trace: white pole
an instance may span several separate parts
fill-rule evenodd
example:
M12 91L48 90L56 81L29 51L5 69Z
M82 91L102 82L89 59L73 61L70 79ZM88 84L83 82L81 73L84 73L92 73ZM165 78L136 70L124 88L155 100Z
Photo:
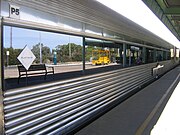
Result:
M9 65L9 51L6 51L7 59L7 68Z
M42 64L42 51L41 38L41 32L39 32L40 44L39 48L40 46L40 64Z
M12 25L10 28L10 48L12 48Z
M71 58L72 57L71 54L71 46L70 39L70 35L69 37L69 57Z

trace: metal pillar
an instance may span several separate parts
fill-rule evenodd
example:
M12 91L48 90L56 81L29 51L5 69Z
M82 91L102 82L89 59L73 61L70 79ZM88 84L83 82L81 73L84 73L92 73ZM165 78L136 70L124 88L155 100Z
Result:
M39 32L39 43L40 41L39 45L40 53L39 51L40 55L40 64L42 64L42 50L41 37L41 32Z
M154 62L158 61L156 59L157 56L157 52L154 48L153 55L153 62Z
M82 69L84 75L85 70L85 37L83 37L83 46L82 55L83 53L82 57L83 67L82 66L83 70Z
M126 65L126 49L127 47L125 43L123 43L123 67L127 66Z
M162 50L161 52L162 62L164 59L164 54Z
M168 53L170 52L166 51L165 52L165 57L167 61L168 59Z
M129 61L129 65L130 67L132 62L131 57L131 51L132 50L128 49Z
M4 82L4 66L3 62L4 64L3 59L3 30L2 19L0 19L0 32L1 30L0 35L0 47L1 45L0 49L0 53L1 51L0 56L0 134L4 134L4 120L3 105L3 95L4 85L3 80Z
M146 58L147 54L146 49L147 48L143 47L142 52L142 61L143 63L147 63L147 56Z

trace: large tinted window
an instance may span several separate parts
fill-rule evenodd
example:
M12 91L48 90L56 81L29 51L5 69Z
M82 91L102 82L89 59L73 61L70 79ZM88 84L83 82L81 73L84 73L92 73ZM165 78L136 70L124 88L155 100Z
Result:
M106 69L110 67L122 66L122 46L121 44L117 44L113 42L109 41L102 40L96 39L86 38L85 43L86 44L85 49L85 57L86 69L90 69L101 68L101 71L103 71L103 69Z
M3 40L4 52L3 57L4 55L4 73L5 83L7 87L12 86L18 85L17 82L18 76L19 78L19 73L18 66L22 65L17 58L22 51L25 46L27 46L32 52L35 56L36 57L32 64L34 65L45 64L48 71L49 70L54 67L54 71L57 77L59 73L66 73L74 71L81 71L82 69L82 37L75 36L63 34L48 32L35 30L20 28L8 26L4 26L4 36L3 34L4 39ZM45 80L41 78L31 79L32 77L28 77L28 81L29 85L34 80L43 82ZM20 79L20 85L26 81L25 76L21 76ZM32 75L37 77L39 76L43 76L43 74L39 74L35 75ZM51 78L47 78L47 80L49 79L53 79Z

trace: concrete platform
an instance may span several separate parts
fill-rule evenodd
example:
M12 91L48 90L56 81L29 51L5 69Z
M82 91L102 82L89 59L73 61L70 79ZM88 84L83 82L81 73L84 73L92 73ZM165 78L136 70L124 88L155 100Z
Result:
M156 123L167 102L174 90L180 80L180 66L179 66L174 69L170 71L166 74L154 82L143 89L142 90L111 110L78 132L74 135L148 135L150 134L152 129Z
M179 135L180 133L179 125L180 119L180 107L179 109L180 101L180 82L179 82L172 95L169 100L160 117L154 127L151 131L151 135Z

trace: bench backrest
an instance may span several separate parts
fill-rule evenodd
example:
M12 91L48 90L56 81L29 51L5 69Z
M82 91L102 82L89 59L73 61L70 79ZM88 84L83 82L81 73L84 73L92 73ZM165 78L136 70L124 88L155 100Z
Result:
M32 71L45 70L46 70L46 68L45 64L40 64L36 65L31 65L27 71L25 67L21 65L22 66L18 66L19 73L20 72Z

